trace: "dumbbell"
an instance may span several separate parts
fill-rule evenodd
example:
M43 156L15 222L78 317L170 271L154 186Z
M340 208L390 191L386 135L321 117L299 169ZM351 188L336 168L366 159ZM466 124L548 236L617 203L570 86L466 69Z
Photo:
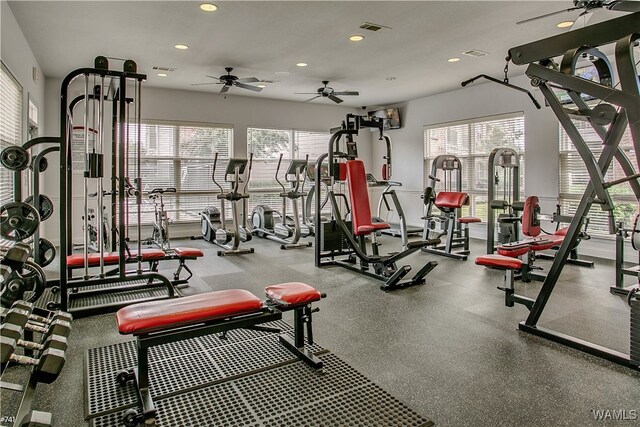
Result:
M12 336L8 336L2 335L0 338L0 348L1 364L3 365L10 361L10 356L15 353L17 347L20 346L29 349L38 351L42 353L50 348L65 351L67 350L68 346L67 338L59 335L50 335L42 344L29 341L25 341L19 338L17 339Z
M54 381L59 375L66 361L66 356L65 351L59 349L48 347L41 353L39 358L35 358L26 356L11 354L9 356L7 362L11 361L12 362L24 365L31 365L36 366L33 373L35 381L48 384Z
M27 325L20 324L6 323L2 324L0 334L11 338L17 341L17 340L21 339L25 330L37 332L42 334L40 341L43 345L50 337L57 335L66 339L70 335L71 329L71 323L64 321L57 320L46 327L42 327L26 324Z
M46 334L50 334L53 328L55 334L66 336L69 336L71 325L70 321L64 319L69 318L63 314L56 318L41 325L36 324L31 322L29 311L13 308L7 311L2 323L2 325L14 325L22 329L23 328L35 332Z
M73 320L72 314L62 311L54 311L50 317L45 317L33 314L32 312L34 307L33 303L31 303L21 300L14 302L9 310L3 309L1 313L4 322L21 324L22 320L18 321L14 319L18 317L25 316L27 317L27 321L40 323L45 325L57 320L63 320L69 322Z

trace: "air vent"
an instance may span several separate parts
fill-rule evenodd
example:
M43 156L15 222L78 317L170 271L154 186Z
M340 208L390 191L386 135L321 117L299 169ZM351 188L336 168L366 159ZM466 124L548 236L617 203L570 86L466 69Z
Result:
M461 53L468 56L477 57L475 58L483 57L489 55L489 53L482 51L474 49L463 52Z
M157 66L153 66L152 69L158 71L168 72L172 72L176 70L176 68L168 67Z
M359 28L375 32L376 31L378 31L382 29L391 29L391 27L386 26L378 24L370 23L371 22L366 22L359 26Z

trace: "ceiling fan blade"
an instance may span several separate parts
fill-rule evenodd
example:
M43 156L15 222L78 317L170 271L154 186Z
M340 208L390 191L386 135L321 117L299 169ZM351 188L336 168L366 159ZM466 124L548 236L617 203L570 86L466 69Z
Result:
M570 12L581 8L577 7L573 7L573 8L564 9L558 11L545 14L535 17L516 22L516 25L519 25L537 20L552 16L563 13L568 12Z
M317 92L312 92L314 93L295 93L293 94L297 94L312 95L317 95Z
M591 11L584 11L586 12L581 13L575 20L573 24L570 29L570 31L582 28L584 28L593 16L593 12Z
M191 84L192 86L207 85L211 85L218 84L214 82L210 82L208 83L201 83Z
M311 98L304 101L302 102L308 102L320 97L320 95L316 95L318 96L315 96Z
M241 83L253 83L260 82L261 80L255 77L247 77L249 78L245 78L237 79L236 82Z
M343 100L333 95L329 95L328 98L334 102L338 104L343 102Z
M235 83L234 81L235 86L245 89L251 90L257 92L263 91L262 90L262 88L254 86L241 83L236 80Z
M224 85L221 89L220 93L225 93L229 90L230 86L226 85Z
M209 75L205 75L205 76L216 80L221 80L217 77Z
M333 95L350 96L358 96L360 92L356 91L343 91L341 92L333 92Z
M630 12L636 12L640 11L640 1L634 0L635 1L623 0L614 0L605 5L608 9L617 11Z

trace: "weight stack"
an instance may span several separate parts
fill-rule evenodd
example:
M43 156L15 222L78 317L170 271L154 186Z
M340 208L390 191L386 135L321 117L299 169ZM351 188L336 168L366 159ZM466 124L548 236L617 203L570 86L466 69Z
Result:
M630 330L630 360L633 365L640 367L640 293L637 293L634 298L631 299Z

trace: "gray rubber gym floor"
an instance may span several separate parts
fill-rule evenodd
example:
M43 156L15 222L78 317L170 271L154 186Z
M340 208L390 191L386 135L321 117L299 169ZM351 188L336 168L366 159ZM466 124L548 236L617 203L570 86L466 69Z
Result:
M243 288L262 296L264 285L290 281L308 282L329 295L317 305L322 309L313 319L316 341L417 412L441 426L537 426L638 425L640 421L595 421L593 410L625 410L627 414L640 413L640 374L604 361L518 331L516 324L527 316L525 307L506 308L503 304L503 294L495 288L503 278L499 271L487 270L473 264L473 255L483 253L484 242L473 241L471 258L466 262L420 253L412 255L406 261L416 269L427 259L436 259L440 264L427 277L427 285L386 293L378 289L379 282L341 268L319 269L314 267L313 248L283 252L275 242L257 239L250 243L257 249L254 254L222 258L215 255L217 247L203 241L175 241L172 245L198 247L205 250L205 258L190 263L196 275L184 293L191 294L220 289ZM629 346L629 309L620 297L610 295L608 289L613 282L613 261L596 260L596 269L567 266L542 318L540 325L625 352ZM52 411L56 426L84 426L83 401L83 358L88 349L128 340L117 333L113 313L74 321L67 364L61 376L54 384L38 386L36 409ZM384 236L382 250L398 249L400 240ZM540 285L534 283L519 287L521 293L533 296ZM541 260L540 265L550 267L550 262Z

